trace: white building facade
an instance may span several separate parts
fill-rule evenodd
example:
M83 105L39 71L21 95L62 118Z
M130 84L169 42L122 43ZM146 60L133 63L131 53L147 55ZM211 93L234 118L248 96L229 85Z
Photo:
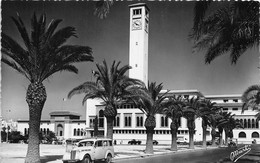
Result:
M50 113L50 119L48 120L41 120L40 129L39 133L40 132L43 134L47 134L51 131L54 132L58 139L63 139L74 138L76 139L85 137L86 120L82 120L80 119L80 115L76 113L67 111L56 111ZM22 135L26 135L29 134L29 121L27 120L18 120L17 123L17 131L20 131Z

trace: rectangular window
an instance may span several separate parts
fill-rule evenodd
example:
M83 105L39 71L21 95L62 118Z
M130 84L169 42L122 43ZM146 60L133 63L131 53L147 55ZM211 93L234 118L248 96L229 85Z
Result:
M94 127L95 117L89 117L89 127Z
M223 102L226 102L224 103L228 102L228 99L224 99Z
M238 102L238 99L233 99L234 102Z
M228 108L223 108L223 111L228 111Z
M237 111L239 109L237 108L233 108L231 109Z
M134 9L133 11L133 15L141 15L142 11L141 13L141 9Z
M149 18L149 14L148 10L145 10L145 14L147 18Z

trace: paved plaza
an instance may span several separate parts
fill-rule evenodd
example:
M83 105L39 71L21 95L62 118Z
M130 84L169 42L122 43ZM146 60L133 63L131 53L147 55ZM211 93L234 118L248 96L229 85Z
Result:
M161 156L176 153L171 151L170 150L170 145L154 145L154 155L144 154L145 145L114 145L115 153L115 157L112 162L124 161L128 161L135 158L144 158L154 156ZM26 155L27 149L28 144L10 144L2 143L0 146L0 163L23 163ZM62 157L66 150L66 145L58 145L40 144L40 154L42 163L48 162L49 163L62 163ZM256 145L252 147L252 151L241 159L241 161L244 160L247 162L251 161L252 162L260 162L260 145ZM208 150L213 150L219 147L213 147L209 146L205 149L200 146L195 146L194 150L188 149L188 145L177 146L179 147L177 153L186 153L190 152ZM225 163L231 161L224 161ZM236 149L231 149L234 150Z
M0 163L23 163L26 155L27 148L27 144L9 144L4 143L0 144ZM142 157L147 157L152 156L144 153L145 147L145 145L115 145L115 156L114 160L119 160L135 158ZM41 144L40 147L40 154L42 162L58 163L62 163L61 159L63 154L65 153L66 147L67 146L59 145L53 145ZM170 151L170 145L155 145L154 148L154 155L161 155L173 153L175 152ZM186 146L179 146L178 152L188 152L193 150L188 149L188 148L187 144ZM207 150L214 149L214 147L209 147L206 149L204 149L199 146L195 146L195 150Z

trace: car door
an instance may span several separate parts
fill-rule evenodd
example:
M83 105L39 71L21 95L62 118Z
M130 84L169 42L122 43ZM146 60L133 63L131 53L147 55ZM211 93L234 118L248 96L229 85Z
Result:
M95 160L102 159L104 158L105 152L104 154L105 149L104 151L103 141L101 140L99 140L95 142L94 153L94 158Z

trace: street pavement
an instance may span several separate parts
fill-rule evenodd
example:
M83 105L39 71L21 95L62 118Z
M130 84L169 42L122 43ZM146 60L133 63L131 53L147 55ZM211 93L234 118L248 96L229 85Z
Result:
M148 161L150 163L148 159L157 160L164 160L165 163L169 162L173 162L173 160L179 159L181 160L176 163L186 161L182 158L188 158L187 161L189 160L194 163L196 157L199 158L207 157L209 158L214 158L210 156L216 157L216 159L220 159L226 163L228 159L229 153L236 149L228 148L217 148L208 146L205 150L200 146L195 146L195 150L188 149L188 146L178 146L178 151L174 152L170 151L170 145L154 145L154 155L145 154L144 149L145 151L145 145L116 145L114 149L115 149L115 157L112 162L133 162L133 160L137 160L138 163L138 159L142 162ZM6 144L2 143L4 144L0 144L0 163L20 163L24 162L24 159L26 155L27 148L27 144ZM40 150L41 162L46 163L44 162L53 163L62 163L62 155L65 153L66 147L61 145L52 145L40 144ZM256 145L253 151L247 155L242 158L248 162L252 161L255 162L260 162L260 145ZM209 159L209 161L214 162L214 159ZM221 153L227 155L220 156ZM166 159L169 157L169 160Z

